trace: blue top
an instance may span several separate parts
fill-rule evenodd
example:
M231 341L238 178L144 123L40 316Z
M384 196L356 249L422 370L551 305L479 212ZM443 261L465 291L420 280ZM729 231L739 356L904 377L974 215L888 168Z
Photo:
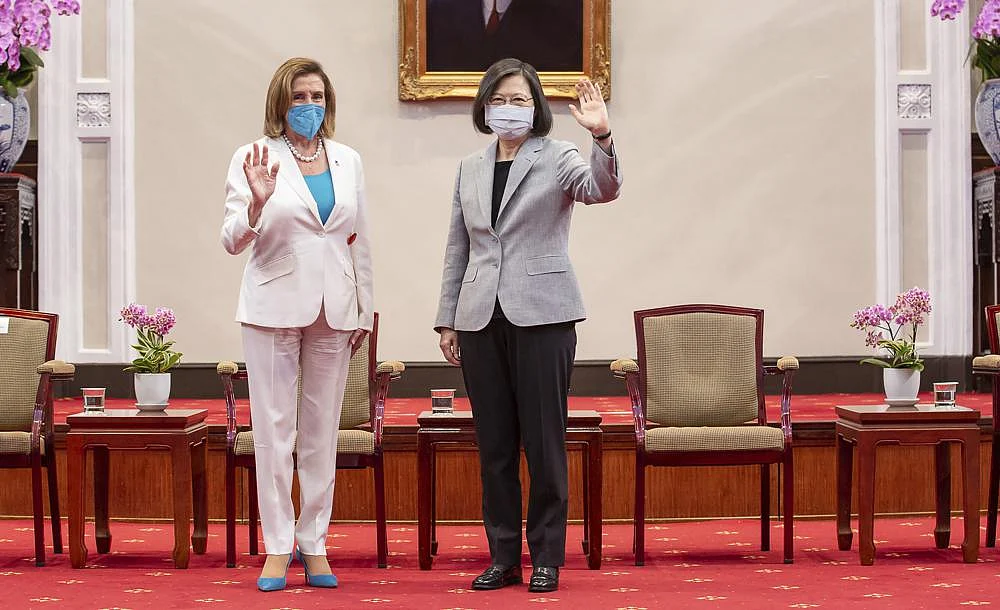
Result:
M335 205L335 195L332 180L331 172L328 168L326 171L320 174L308 175L303 176L310 191L318 205L318 210L322 223L326 223Z

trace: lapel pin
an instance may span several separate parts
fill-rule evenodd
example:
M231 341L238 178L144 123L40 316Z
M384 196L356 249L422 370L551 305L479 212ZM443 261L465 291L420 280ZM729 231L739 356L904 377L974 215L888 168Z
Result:
M357 237L357 233L353 233L348 237L347 242L348 245L352 245L356 239Z

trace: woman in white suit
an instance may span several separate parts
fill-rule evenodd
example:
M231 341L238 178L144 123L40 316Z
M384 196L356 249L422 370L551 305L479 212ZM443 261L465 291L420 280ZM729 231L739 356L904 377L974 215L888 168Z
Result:
M362 164L358 152L333 140L336 98L329 79L318 62L294 57L278 67L267 91L263 138L236 150L229 168L222 243L231 255L250 249L240 291L236 321L241 322L253 424L259 508L267 557L257 586L262 592L283 589L293 552L303 561L308 585L330 587L338 585L326 559L325 542L332 508L338 428L350 357L373 327L372 273ZM296 523L292 501L293 445L296 451L300 491L300 516ZM301 368L301 403L296 387Z

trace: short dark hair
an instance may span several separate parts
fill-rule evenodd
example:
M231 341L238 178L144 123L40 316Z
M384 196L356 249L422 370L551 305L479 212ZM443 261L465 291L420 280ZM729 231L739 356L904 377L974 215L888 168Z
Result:
M538 74L533 66L515 58L505 58L494 63L486 70L480 82L477 94L473 102L472 113L473 124L478 132L489 134L493 132L487 125L485 119L485 107L502 79L512 75L522 75L527 82L530 89L534 104L534 118L531 133L536 136L546 136L552 128L552 113L542 88Z

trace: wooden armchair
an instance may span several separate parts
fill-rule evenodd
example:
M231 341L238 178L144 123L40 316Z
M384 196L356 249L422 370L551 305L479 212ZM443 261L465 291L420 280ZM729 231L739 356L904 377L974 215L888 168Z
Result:
M986 547L996 547L996 542L998 507L998 492L1000 492L1000 430L998 430L997 419L1000 415L1000 367L1000 334L998 334L998 317L1000 317L1000 304L985 307L986 320L991 354L973 358L972 369L973 374L987 375L991 377L992 385L992 443L988 498Z
M406 367L399 361L387 361L376 364L377 337L379 317L376 312L372 331L351 359L338 436L337 451L337 469L372 468L374 479L378 567L387 567L387 535L382 437L384 406L390 381L399 378ZM250 555L258 555L258 509L253 434L251 427L237 425L237 406L232 380L247 380L247 372L231 360L218 363L217 371L223 384L227 407L226 500L227 567L236 567L235 523L236 519L236 468L247 469L249 514L248 525Z
M57 336L58 315L41 312L0 308L0 468L31 468L36 566L45 565L44 526L44 511L42 489L42 468L46 468L54 552L63 553L53 427L52 381L73 379L75 366L54 359Z
M784 562L793 562L793 497L792 434L790 415L791 379L799 363L794 357L782 357L775 366L762 366L763 310L717 305L683 305L634 312L638 360L622 359L611 363L611 373L625 381L634 414L636 451L635 474L634 543L635 565L644 565L645 473L646 466L761 465L761 549L769 551L770 463L784 465ZM783 374L782 412L780 428L768 426L762 387L764 374Z

